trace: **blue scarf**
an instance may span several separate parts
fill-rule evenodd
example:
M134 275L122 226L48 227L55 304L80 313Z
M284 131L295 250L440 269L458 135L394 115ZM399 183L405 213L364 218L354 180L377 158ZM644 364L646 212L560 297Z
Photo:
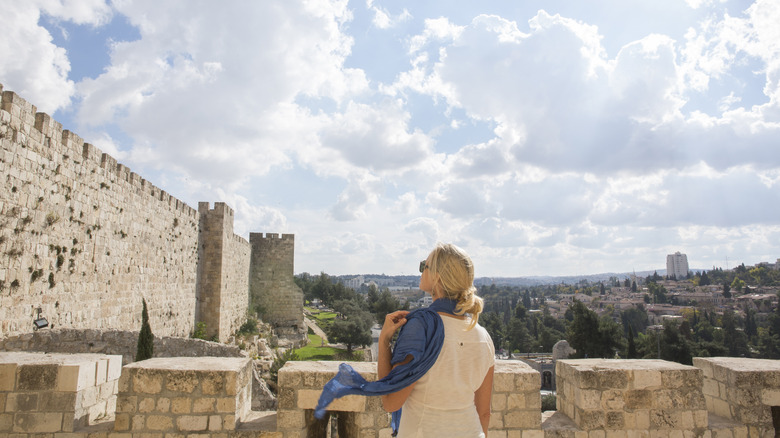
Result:
M388 375L378 381L368 382L349 365L345 363L340 364L338 374L325 384L314 413L319 420L325 416L327 406L335 399L348 395L380 396L396 392L415 382L425 374L435 363L443 344L444 336L443 322L437 312L454 313L456 301L449 299L439 298L428 307L415 310L406 315L407 322L401 327L391 360L391 364L402 362L409 354L413 357L409 363L393 368ZM400 421L401 409L392 413L391 426L395 437Z

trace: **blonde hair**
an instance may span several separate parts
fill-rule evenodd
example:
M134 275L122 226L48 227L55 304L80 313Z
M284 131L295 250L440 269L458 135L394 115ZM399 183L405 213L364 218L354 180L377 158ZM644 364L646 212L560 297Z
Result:
M456 301L455 314L461 316L467 313L472 317L468 330L472 329L478 323L479 315L483 309L483 299L476 295L477 291L473 284L474 278L474 269L472 260L462 249L452 244L444 244L438 243L431 254L429 270L434 282L435 289L438 285L443 296Z

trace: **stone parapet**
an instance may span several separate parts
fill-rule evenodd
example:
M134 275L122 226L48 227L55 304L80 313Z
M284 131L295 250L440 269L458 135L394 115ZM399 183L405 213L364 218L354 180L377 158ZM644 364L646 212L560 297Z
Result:
M335 375L340 362L288 362L279 372L279 411L250 411L251 361L247 358L221 358L217 357L150 359L120 368L120 356L88 354L0 353L0 438L174 438L178 437L221 438L276 438L327 437L333 423L313 419L313 410L325 383ZM771 424L749 423L754 417L720 416L703 410L704 396L694 388L710 379L707 398L719 396L722 382L727 402L736 408L729 413L743 414L760 404L771 411L777 400L777 361L753 361L749 359L716 358L695 361L701 369L657 360L564 360L560 366L559 411L541 413L538 374L525 364L514 361L496 362L488 438L734 438L775 436ZM347 396L332 403L329 409L340 437L386 438L390 436L390 415L383 410L379 397ZM368 381L376 379L376 363L350 363ZM583 423L594 418L601 419L599 423ZM622 426L614 420L622 417Z
M718 357L716 358L694 358L692 363L703 371L703 391L707 410L716 415L743 425L747 428L747 437L776 437L773 422L773 409L780 418L780 361L774 360Z
M243 419L247 418L251 407L251 361L247 358L224 358L207 357L203 358L157 358L138 362L125 366L119 385L120 391L114 428L115 432L149 433L174 432L181 433L233 431Z
M116 408L118 382L121 372L121 356L113 356L93 354L51 354L10 352L1 352L0 357L0 435L11 433L42 433L73 432L98 423L113 421Z
M660 360L630 360L583 359L558 361L556 367L558 386L557 402L559 411L569 417L580 430L621 431L656 431L657 436L665 436L674 431L686 431L696 436L704 436L708 426L708 415L702 390L702 371L698 368Z
M526 364L519 361L499 361L495 365L490 430L504 436L541 438L541 405L538 373ZM304 431L322 427L312 415L325 383L336 375L340 362L326 361L311 362L289 362L279 371L278 430L286 437L299 437ZM384 411L380 397L368 397L352 395L333 401L328 408L330 414L337 416L339 428L346 428L346 435L358 437L389 437L391 432L390 425L390 414ZM351 366L367 381L376 381L376 363L350 362Z

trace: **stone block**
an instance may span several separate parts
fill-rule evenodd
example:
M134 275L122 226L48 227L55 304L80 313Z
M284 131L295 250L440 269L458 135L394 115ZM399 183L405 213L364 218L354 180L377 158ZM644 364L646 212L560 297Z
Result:
M162 391L163 377L160 373L153 370L136 370L132 375L132 384L133 392L140 394L158 394Z
M9 413L0 413L0 432L11 432L13 425L13 414Z
M183 393L192 393L198 385L198 377L195 372L189 371L185 371L181 372L173 372L168 374L166 381L166 389L172 392Z
M507 409L509 410L526 409L526 400L524 394L520 393L510 393L507 398Z
M146 420L146 428L150 430L157 431L166 431L172 429L173 425L173 421L171 417L159 415L149 415Z
M179 430L188 432L192 432L205 431L208 427L209 417L206 415L184 415L177 418L176 421L176 426Z
M107 357L108 362L106 372L106 381L115 381L119 379L122 373L122 356L116 355L111 355Z
M0 363L0 391L12 391L15 389L17 365L14 363Z
M508 429L510 428L531 429L536 429L541 428L541 411L532 412L526 411L516 411L506 412L503 417L504 426Z
M117 412L128 413L132 414L137 411L137 407L138 397L129 395L120 394L117 399Z
M491 400L491 410L494 412L499 411L503 411L507 409L507 395L500 393L493 393ZM281 398L280 401L281 404Z
M304 411L300 410L279 410L277 413L277 430L302 430L305 425Z
M8 395L6 408L7 412L15 412L38 411L38 393L10 393Z
M126 431L130 430L130 420L131 416L127 413L117 413L115 417L114 428L115 431Z
M57 390L62 391L80 391L86 388L95 386L96 366L96 362L83 362L85 363L64 364L59 367Z
M18 373L17 388L22 391L27 390L54 390L57 386L57 373L58 367L54 364L26 364L18 366Z
M13 432L39 433L49 433L61 431L63 413L45 413L37 412L35 413L15 413L14 418Z
M191 412L192 399L185 397L178 397L171 400L171 412L174 414L187 414Z
M216 412L221 413L236 413L236 399L234 398L224 397L216 399Z
M44 412L51 411L70 412L74 412L76 407L76 393L72 392L42 392L39 396L39 410Z
M171 405L171 401L169 398L163 397L159 399L158 398L156 406L155 411L161 413L167 413L170 411Z
M208 417L208 425L207 427L208 431L220 431L223 429L222 418L220 415L212 415Z
M155 411L156 403L156 399L149 397L142 397L138 405L138 412L143 413L150 413Z
M661 375L660 371L654 370L633 370L633 379L631 383L631 388L639 390L649 388L661 387Z
M510 374L504 373L500 374L494 373L493 387L493 391L501 393L514 392L515 390L515 381L514 377Z
M328 410L334 411L351 412L364 412L366 409L366 397L357 395L349 395L335 400L328 406ZM297 402L298 409L314 409L317 405L322 390L302 389L298 391Z
M602 391L597 389L584 389L575 392L575 405L580 408L588 410L601 408L601 399Z
M100 385L106 382L107 380L108 359L100 359L96 361L96 369L95 384Z
M206 375L202 376L200 380L201 388L201 392L206 395L217 395L226 393L225 381L221 373L207 373Z
M669 410L662 410L656 409L650 411L650 429L666 429L679 430L681 427L681 414L679 411Z
M780 388L765 388L760 390L760 402L766 405L771 406L780 406Z
M210 413L215 412L215 399L208 397L198 397L193 400L192 413Z

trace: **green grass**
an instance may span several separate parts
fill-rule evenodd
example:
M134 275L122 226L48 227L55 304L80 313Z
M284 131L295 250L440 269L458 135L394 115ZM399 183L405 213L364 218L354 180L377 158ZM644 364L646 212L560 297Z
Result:
M294 351L298 356L299 360L303 361L312 360L334 360L335 355L339 352L344 350L331 347L320 347L322 340L320 336L313 334L308 334L309 344L306 346Z
M312 313L312 317L316 320L317 325L324 331L327 332L327 330L335 318L337 314L333 312L319 312L318 310L311 308L306 308Z

